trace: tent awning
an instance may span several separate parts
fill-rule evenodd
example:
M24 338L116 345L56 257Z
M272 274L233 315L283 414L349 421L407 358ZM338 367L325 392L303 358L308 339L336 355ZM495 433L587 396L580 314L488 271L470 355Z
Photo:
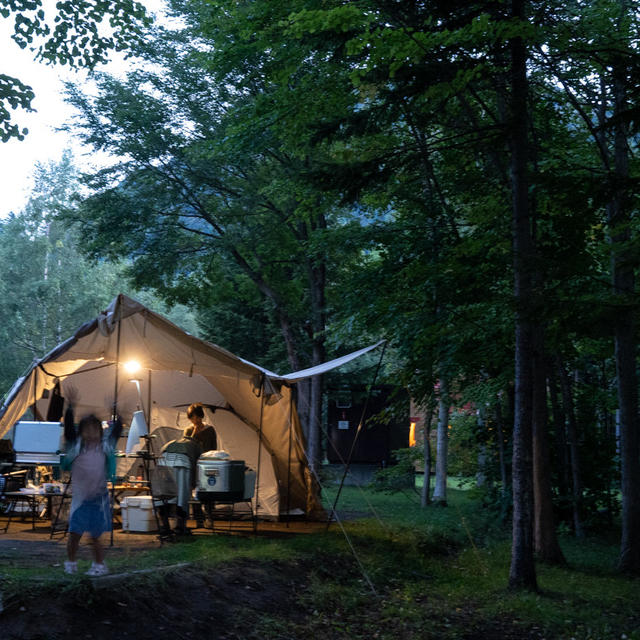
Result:
M303 379L328 372L329 371L345 364L375 349L386 342L382 340L377 343L346 355L316 366L281 376L274 374L269 375L272 379L290 382L296 382Z

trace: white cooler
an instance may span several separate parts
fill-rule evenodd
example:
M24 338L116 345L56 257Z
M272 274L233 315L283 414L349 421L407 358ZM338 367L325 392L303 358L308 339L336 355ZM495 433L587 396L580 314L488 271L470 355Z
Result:
M153 509L152 496L126 496L121 500L122 529L126 531L138 531L142 532L153 531L157 529L157 524Z
M206 453L197 460L197 496L199 500L210 501L239 501L244 500L245 486L245 463L241 460L218 459L207 457Z

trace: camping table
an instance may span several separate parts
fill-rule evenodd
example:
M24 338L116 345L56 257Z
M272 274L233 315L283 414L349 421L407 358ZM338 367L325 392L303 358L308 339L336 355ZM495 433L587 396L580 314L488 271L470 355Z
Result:
M38 514L39 498L45 497L44 495L36 492L31 492L11 491L3 494L8 500L8 519L4 529L5 534L8 530L9 526L13 517L15 507L18 502L26 502L28 505L31 513L32 529L35 530L35 525L36 515Z

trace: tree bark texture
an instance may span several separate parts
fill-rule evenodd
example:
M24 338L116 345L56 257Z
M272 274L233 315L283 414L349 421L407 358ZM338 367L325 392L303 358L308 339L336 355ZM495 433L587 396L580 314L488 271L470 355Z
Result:
M515 333L515 398L512 471L513 507L512 547L509 586L513 589L537 589L537 585L534 561L533 530L532 420L532 371L533 341L532 322L529 307L532 295L531 260L533 248L529 208L527 170L528 152L527 126L528 122L526 65L527 53L523 38L515 37L510 40L511 66L511 93L510 126L512 213L512 236L514 279L514 293L516 308ZM525 0L513 0L511 16L520 21L525 21Z
M308 257L307 268L311 305L311 327L310 336L312 344L312 367L321 364L326 360L325 338L326 332L326 265L324 256L317 256L313 255ZM312 471L317 470L322 462L322 449L321 445L323 382L323 376L314 376L311 380L309 415L308 458ZM319 214L313 222L311 230L326 229L326 221L323 215Z
M536 346L533 363L533 409L532 413L533 421L532 427L533 437L533 476L534 498L534 549L539 558L545 562L553 564L565 564L566 562L557 539L553 512L552 491L550 472L549 452L547 439L548 423L546 377L546 369L543 348L542 331L537 327L534 337Z
M504 499L507 494L508 481L506 461L505 451L504 430L504 422L502 410L502 403L500 397L497 398L495 408L496 436L500 470L501 484L501 494Z
M573 395L570 382L569 377L559 357L556 361L561 384L564 409L564 413L567 419L567 433L570 457L571 474L572 482L572 506L574 529L575 536L579 538L584 538L584 532L582 524L582 497L583 491L580 467L578 436L577 426L573 402Z
M564 412L559 397L557 379L555 374L553 362L550 362L547 367L549 393L553 420L555 444L557 455L557 461L559 472L559 485L560 495L568 499L569 487L570 486L569 475L570 464L568 455Z
M423 484L421 494L421 507L424 508L430 504L431 474L432 459L430 438L433 413L432 401L429 401L426 408L423 428L424 448L424 467Z
M449 396L448 381L445 376L440 377L439 400L438 408L439 406L437 433L436 470L435 486L432 498L434 502L446 505L447 499L447 469L448 447L448 428L450 403Z

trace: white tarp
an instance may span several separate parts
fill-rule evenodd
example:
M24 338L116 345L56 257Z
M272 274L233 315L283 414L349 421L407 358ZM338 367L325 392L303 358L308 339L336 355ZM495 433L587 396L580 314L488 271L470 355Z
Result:
M386 341L382 340L375 344L352 353L316 366L281 376L273 375L272 379L294 382L317 375L322 374L345 364L373 350L382 345Z

